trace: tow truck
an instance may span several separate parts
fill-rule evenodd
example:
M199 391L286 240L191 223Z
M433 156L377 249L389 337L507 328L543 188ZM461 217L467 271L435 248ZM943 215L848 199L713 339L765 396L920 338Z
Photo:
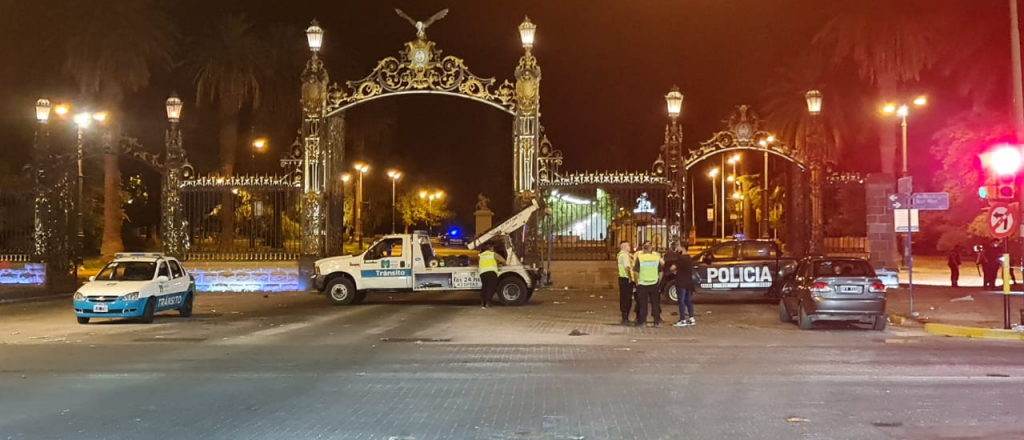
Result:
M375 242L362 254L327 258L316 261L312 285L334 305L356 305L364 302L368 293L388 293L477 290L482 286L477 266L473 264L475 250L486 244L492 245L495 252L503 256L507 263L499 266L498 299L503 305L518 306L525 304L531 297L541 278L541 271L535 266L526 266L517 254L509 234L524 227L533 213L540 208L534 200L531 204L504 222L486 232L468 244L466 255L439 258L434 251L428 235L424 232L388 235Z

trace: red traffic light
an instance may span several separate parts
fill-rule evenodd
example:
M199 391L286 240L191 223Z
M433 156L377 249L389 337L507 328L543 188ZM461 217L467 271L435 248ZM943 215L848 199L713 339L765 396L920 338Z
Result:
M1007 175L1014 175L1019 172L1024 161L1020 146L1005 144L990 151L982 156L983 164L995 174L1000 176Z

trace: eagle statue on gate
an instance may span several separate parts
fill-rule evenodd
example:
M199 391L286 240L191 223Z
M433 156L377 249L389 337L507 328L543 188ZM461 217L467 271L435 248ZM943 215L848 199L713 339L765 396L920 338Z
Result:
M435 14L425 21L419 21L415 20L406 14L401 10L396 8L395 11L399 16L407 20L417 31L417 38L420 40L426 40L425 30L435 22L443 18L449 13L447 8Z

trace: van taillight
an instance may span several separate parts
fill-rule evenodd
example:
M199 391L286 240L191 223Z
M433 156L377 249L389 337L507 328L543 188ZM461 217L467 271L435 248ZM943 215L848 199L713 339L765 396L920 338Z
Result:
M883 293L887 290L886 289L884 284L880 282L874 282L876 283L872 283L869 287L869 292L872 293Z
M832 291L828 284L823 282L817 282L812 284L810 288L810 292L815 293L827 293Z

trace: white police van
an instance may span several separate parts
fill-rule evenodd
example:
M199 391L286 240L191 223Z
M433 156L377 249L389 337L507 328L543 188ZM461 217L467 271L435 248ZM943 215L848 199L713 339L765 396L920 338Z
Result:
M75 313L79 324L87 324L92 318L138 318L145 323L153 322L155 313L168 310L177 310L182 317L191 317L195 292L194 278L188 274L177 259L157 253L118 253L115 258L76 292L73 301Z

